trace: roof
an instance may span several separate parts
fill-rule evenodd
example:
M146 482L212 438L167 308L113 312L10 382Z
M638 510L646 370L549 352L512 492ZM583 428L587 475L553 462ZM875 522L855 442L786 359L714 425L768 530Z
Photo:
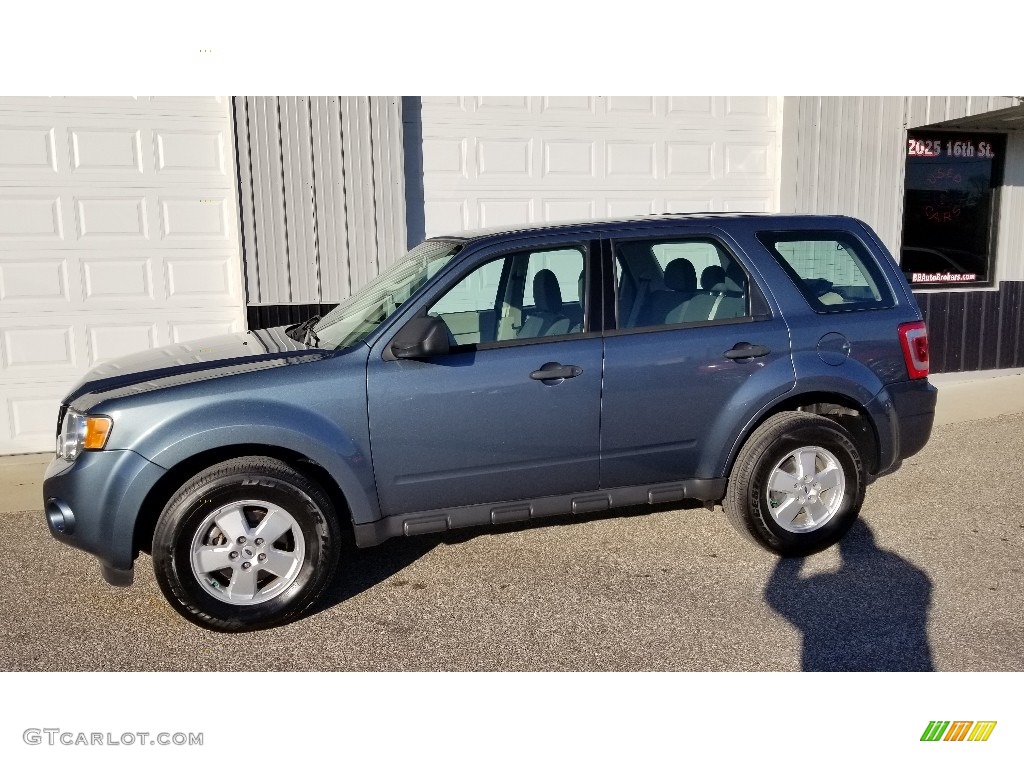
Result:
M577 228L599 228L620 226L624 224L661 221L666 222L696 222L726 219L760 219L773 218L796 219L812 218L820 221L828 215L788 214L753 212L696 212L694 213L677 213L651 214L627 217L548 222L540 222L467 230L455 233L435 235L428 239L468 241L497 235L526 234L534 231L569 230Z

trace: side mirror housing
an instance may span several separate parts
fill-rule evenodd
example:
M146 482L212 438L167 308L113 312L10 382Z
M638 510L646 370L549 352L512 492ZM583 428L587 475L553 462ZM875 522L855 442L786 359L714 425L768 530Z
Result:
M447 326L440 318L427 315L420 315L409 321L395 337L390 347L392 355L398 359L425 359L449 354L450 349L449 336Z

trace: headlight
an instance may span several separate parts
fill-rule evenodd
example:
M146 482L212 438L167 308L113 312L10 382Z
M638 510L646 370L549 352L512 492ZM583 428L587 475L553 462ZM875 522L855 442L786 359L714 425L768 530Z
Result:
M73 461L86 449L98 450L104 448L112 428L112 419L105 416L88 416L68 409L64 417L57 439L56 453L57 457L69 461Z

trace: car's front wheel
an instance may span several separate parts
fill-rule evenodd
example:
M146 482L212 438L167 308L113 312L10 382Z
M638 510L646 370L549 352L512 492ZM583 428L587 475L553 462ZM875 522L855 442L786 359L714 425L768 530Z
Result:
M854 439L842 425L826 417L802 412L783 412L770 417L752 433L741 449L733 466L723 507L735 528L758 544L783 556L803 556L822 550L836 542L849 530L859 513L864 497L866 482L865 468Z
M152 551L157 582L173 607L189 620L208 629L231 632L259 629L291 621L311 606L329 583L339 558L340 526L329 498L320 486L282 461L265 457L245 457L213 465L187 481L166 505L155 528Z

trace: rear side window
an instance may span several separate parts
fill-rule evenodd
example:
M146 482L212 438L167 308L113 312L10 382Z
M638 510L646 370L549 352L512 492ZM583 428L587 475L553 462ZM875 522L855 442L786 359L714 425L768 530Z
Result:
M783 233L761 232L758 237L794 281L813 310L820 313L864 309L886 308L894 305L892 294L871 254L862 243L845 233L808 231Z

